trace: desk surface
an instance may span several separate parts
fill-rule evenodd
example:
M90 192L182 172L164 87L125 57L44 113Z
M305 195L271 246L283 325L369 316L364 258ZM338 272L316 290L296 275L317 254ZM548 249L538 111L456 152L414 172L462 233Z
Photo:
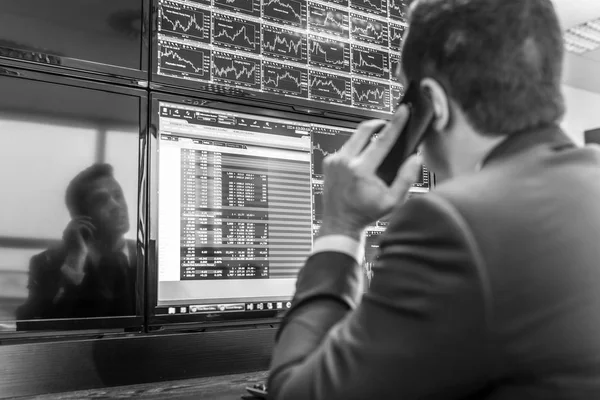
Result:
M27 399L34 400L64 400L105 399L147 399L190 400L194 399L219 400L227 400L240 399L241 395L247 394L244 387L267 381L267 372L252 373L220 376L213 377L144 384L97 389L53 394L31 397L18 397L19 400Z

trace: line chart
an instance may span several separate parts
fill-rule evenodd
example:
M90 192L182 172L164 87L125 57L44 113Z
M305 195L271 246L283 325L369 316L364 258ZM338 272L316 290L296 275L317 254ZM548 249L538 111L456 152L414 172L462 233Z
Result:
M372 76L385 77L388 67L388 55L380 51L365 48L353 47L352 56L352 71L361 73Z
M350 48L348 44L340 41L334 41L322 38L311 36L309 42L310 64L328 68L339 69L348 72L350 71Z
M301 87L301 79L300 75L291 71L274 71L270 70L265 73L264 84L267 86L271 86L279 89L282 82L292 82L294 90L292 91L297 91L299 94Z
M246 57L227 53L215 52L213 55L213 65L214 69L213 74L215 81L225 81L234 84L240 84L247 87L260 88L260 61Z
M389 111L390 107L390 90L388 85L386 85L357 79L353 81L352 92L353 104L359 107L377 109Z
M302 27L306 27L306 2L297 0L263 0L263 18L287 24L288 22L294 26Z
M350 19L351 21L351 38L377 44L386 47L388 44L388 27L387 23L368 18L367 18L352 14Z
M350 137L350 135L340 131L336 131L332 130L328 132L312 131L312 150L313 174L319 176L323 176L323 162L324 158L339 151Z
M349 78L342 77L321 73L311 72L309 79L309 91L311 99L322 100L330 102L331 101L344 104L351 104L350 92L351 90L351 82Z
M390 80L401 83L400 76L401 78L401 56L399 55L390 55Z
M392 111L394 111L398 106L404 94L404 91L402 87L398 87L392 86L390 91L391 101Z
M307 78L307 70L295 67L286 66L273 63L263 62L263 89L283 94L288 94L303 97L308 97Z
M317 152L321 154L324 157L328 157L326 156L331 155L337 153L338 150L332 151L331 152L321 147L321 146L318 142L316 145L312 147L313 151L313 152Z
M185 37L190 37L196 40L204 42L210 42L210 14L201 10L185 6L178 3L165 3L161 4L159 9L160 17L160 31L172 33Z
M263 26L262 47L263 53L279 58L287 59L302 62L307 62L306 47L307 39L305 35L302 35L295 32L267 26Z
M192 76L197 78L210 80L210 54L209 50L203 49L193 49L189 46L179 45L165 46L162 42L159 47L159 70L166 70L181 76Z
M309 7L309 26L316 31L328 33L347 38L349 37L348 26L349 17L348 13L335 9L315 4L311 4Z
M353 88L353 93L356 101L363 103L372 101L376 101L378 103L382 102L382 100L386 92L385 89L375 87L373 88L369 88L364 90L357 88Z
M389 14L390 18L394 18L399 20L406 21L406 16L408 7L407 0L389 0Z
M405 26L389 24L389 38L390 48L395 51L401 51L401 45L405 30Z
M260 16L260 0L214 0L214 5L217 7L237 12L255 16Z
M383 16L387 16L387 0L350 0L350 7L355 9L369 12L378 14Z
M260 53L260 47L259 38L260 34L259 29L259 24L245 21L239 18L232 17L221 15L217 16L215 15L213 19L213 43L235 48L242 49L256 53Z

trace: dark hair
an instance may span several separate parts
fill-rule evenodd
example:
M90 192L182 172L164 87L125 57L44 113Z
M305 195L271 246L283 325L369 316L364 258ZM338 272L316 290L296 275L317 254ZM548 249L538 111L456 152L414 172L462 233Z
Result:
M85 201L87 193L91 184L98 179L106 177L113 177L113 167L109 164L96 163L82 171L72 179L67 188L65 198L66 205L71 215L71 216L82 215L86 215L87 213Z
M419 81L426 77L434 78L442 84L450 97L462 108L472 126L481 133L509 134L556 122L564 114L564 106L561 90L563 43L559 21L550 0L419 0L412 5L409 15L409 29L403 48L402 67L408 81Z

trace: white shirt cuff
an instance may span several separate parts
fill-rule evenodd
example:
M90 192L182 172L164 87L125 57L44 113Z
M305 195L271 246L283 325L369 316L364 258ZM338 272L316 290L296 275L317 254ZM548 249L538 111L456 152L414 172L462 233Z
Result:
M347 236L341 235L328 235L319 237L314 241L312 254L331 251L343 253L355 259L358 264L362 264L364 259L365 245L366 240L364 234L362 234L360 242Z

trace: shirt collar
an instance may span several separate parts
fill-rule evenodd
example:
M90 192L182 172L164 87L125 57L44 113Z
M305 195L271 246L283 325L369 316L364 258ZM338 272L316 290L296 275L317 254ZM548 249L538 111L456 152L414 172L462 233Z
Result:
M93 246L90 246L88 256L89 259L94 266L98 266L100 262L100 260L102 256L100 252ZM125 241L122 247L118 252L120 252L125 255L126 258L128 262L129 265L130 263L130 255L129 248L127 244L127 241Z
M562 130L557 124L551 124L534 129L512 134L493 148L476 166L476 171L479 171L487 166L499 161L537 146L546 144L554 148L575 147L574 143Z

